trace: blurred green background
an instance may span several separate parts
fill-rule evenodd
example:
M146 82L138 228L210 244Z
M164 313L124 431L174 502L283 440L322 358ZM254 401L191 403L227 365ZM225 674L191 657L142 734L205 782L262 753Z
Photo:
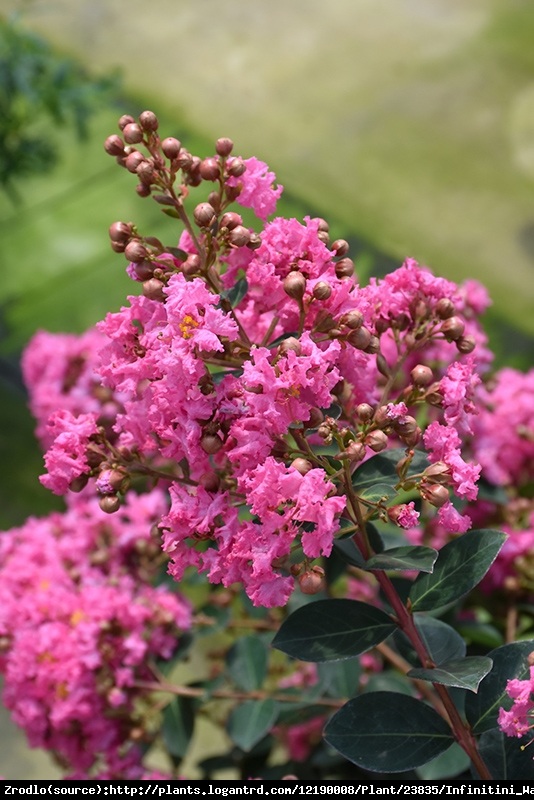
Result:
M125 259L111 252L106 231L115 219L136 221L141 230L174 245L177 233L156 204L136 197L135 180L104 153L102 143L121 115L151 108L159 115L163 133L176 136L196 155L212 155L214 139L224 135L234 139L236 153L266 160L286 189L280 213L321 215L329 220L334 235L350 239L360 278L383 273L411 256L454 281L475 277L489 288L494 304L486 319L498 362L529 368L534 356L534 3L530 0L318 0L154 0L149 4L136 0L0 0L0 16L7 20L16 12L20 28L43 36L59 60L68 57L78 62L94 79L105 83L119 70L122 88L95 97L86 140L73 125L57 126L57 117L38 113L39 98L28 127L33 138L54 142L59 160L50 172L13 179L9 192L0 193L0 529L19 523L30 513L41 514L58 503L36 481L42 467L18 367L21 348L38 328L79 332L119 306L133 286L124 273ZM0 51L1 87L12 77ZM53 155L45 150L36 157L44 168Z

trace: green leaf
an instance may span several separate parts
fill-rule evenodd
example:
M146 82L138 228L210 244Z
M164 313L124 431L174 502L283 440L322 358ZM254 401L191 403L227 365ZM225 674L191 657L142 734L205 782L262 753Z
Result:
M385 503L397 494L396 490L391 485L383 483L378 483L366 488L358 494L363 499L373 503L377 503L383 500L383 498Z
M493 562L507 537L502 532L488 529L468 532L450 542L441 549L433 573L420 575L414 583L410 592L413 611L433 610L456 600L468 593L484 576Z
M475 620L462 620L458 622L458 631L468 644L472 643L483 646L485 648L495 649L503 645L504 639L501 633L493 625Z
M481 735L478 746L479 752L494 779L509 780L533 780L534 774L532 755L529 751L534 745L533 743L525 753L522 748L534 739L531 733L519 739L515 737L509 737L503 732L499 730L490 730ZM473 773L477 774L473 767Z
M402 546L386 550L379 554L372 557L366 562L365 567L368 570L395 570L400 571L417 570L432 573L439 552L429 547L421 546Z
M477 499L504 505L508 504L509 498L505 489L501 486L496 486L492 484L483 477L481 476L477 482L478 490Z
M339 419L342 413L342 407L335 403L333 403L327 408L321 409L325 417L330 417L335 420Z
M348 564L365 570L365 560L352 538L347 538L343 539L334 540L334 547L339 556L345 560Z
M505 645L494 650L488 654L494 663L491 671L482 682L476 695L468 695L466 701L466 715L474 734L479 734L498 727L497 719L500 707L509 710L513 702L508 696L506 689L508 680L513 679L526 680L530 674L529 654L534 650L534 641L523 641Z
M415 625L433 661L438 665L450 661L463 658L466 652L466 648L465 643L460 635L452 627L440 620L430 616L419 614L414 614L414 619Z
M315 662L335 661L354 657L363 653L380 643L396 629L395 623L382 611L368 604L359 601L340 599L328 599L311 603L298 609L283 622L272 643L273 647L299 660Z
M227 733L236 745L246 752L251 751L256 744L267 734L276 722L278 712L277 703L271 698L263 700L254 700L246 701L233 709L229 716L227 724Z
M448 725L435 710L416 699L407 695L390 692L372 692L352 699L335 714L325 727L324 736L326 742L348 759L364 769L380 772L401 772L416 768L435 758L455 741Z
M181 219L178 213L175 208L162 208L163 213L170 217L177 219Z
M464 772L470 766L470 758L458 744L454 743L451 747L429 763L418 768L416 771L419 778L426 781L448 778L453 778Z
M243 277L238 279L234 286L230 289L226 290L221 293L221 296L229 301L232 308L236 308L244 298L248 290L248 282L246 278Z
M244 636L239 639L228 652L226 658L226 663L229 676L237 687L245 691L251 691L260 689L267 674L268 658L268 653L264 643L257 636Z
M425 668L415 668L406 673L409 678L466 689L472 692L477 692L481 680L488 674L492 667L492 659L481 656L474 656L450 661L431 669Z
M170 246L166 246L164 251L170 252L176 258L180 261L185 261L188 255L189 254L182 249Z
M376 484L383 483L394 487L399 481L396 469L397 464L406 454L406 450L402 448L394 448L373 456L357 468L353 474L352 482L356 492L360 493L365 487L372 487ZM420 451L416 451L407 473L407 477L422 472L429 464L426 454Z
M326 692L330 697L341 698L349 698L355 695L358 691L360 678L363 671L358 659L350 659L341 661L322 663L318 665L318 670L319 676L328 676L329 681L325 682L326 686Z
M180 759L184 757L193 734L195 715L195 705L192 698L177 696L167 705L163 714L162 734L165 747L172 757Z

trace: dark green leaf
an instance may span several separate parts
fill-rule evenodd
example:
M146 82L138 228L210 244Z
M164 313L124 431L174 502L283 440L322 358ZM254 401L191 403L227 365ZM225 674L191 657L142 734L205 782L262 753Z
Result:
M326 726L324 732L325 740L346 758L364 769L381 772L402 772L418 767L433 759L445 750L455 741L448 725L436 711L415 698L391 692L372 692L352 699L333 716Z
M268 653L264 643L257 636L244 636L239 639L227 653L226 660L229 677L239 688L245 691L252 691L261 688L267 673Z
M405 694L411 696L415 696L415 685L402 673L386 670L379 673L374 673L370 675L362 690L364 693L383 692L389 692Z
M534 641L523 641L505 645L494 650L488 654L494 663L491 671L482 682L476 695L468 695L466 702L466 715L475 735L498 727L497 719L500 707L509 710L513 702L508 696L506 690L507 680L514 679L526 680L530 674L529 655L534 649Z
M451 747L429 763L418 768L416 771L419 778L426 781L437 780L448 778L453 778L464 772L470 766L470 758L458 744L454 743Z
M349 698L356 694L358 690L360 678L362 674L362 668L358 659L350 659L341 661L324 663L318 664L318 672L320 676L327 675L329 679L326 685L326 692L329 696L337 698Z
M266 346L270 349L281 344L285 339L293 337L298 338L299 336L298 330L294 332L288 332L283 334L278 337L273 341Z
M417 570L430 573L433 571L435 562L438 556L438 551L428 547L422 546L402 546L386 550L368 560L365 566L366 570L395 570L400 571Z
M239 368L234 370L222 370L218 372L212 373L212 382L216 385L220 384L227 376L237 377L241 377L243 374L243 370Z
M472 692L477 692L481 680L488 674L492 667L492 659L482 656L474 656L450 661L431 669L417 668L408 671L407 676L415 680L421 680L466 689Z
M353 600L337 599L328 599L311 603L297 610L283 622L273 641L272 646L299 660L317 662L335 661L354 657L374 647L390 635L396 628L390 617L380 610L368 604Z
M378 483L384 483L394 487L399 481L396 469L397 463L406 456L405 448L395 448L375 455L358 467L353 474L352 482L357 494L367 487L371 487ZM407 476L415 475L423 471L429 464L426 454L417 450L407 472Z
M365 569L365 560L351 537L349 538L334 540L334 547L336 552L349 564L358 568Z
M534 770L532 755L529 751L534 747L534 743L531 744L526 752L522 748L534 740L531 732L520 739L508 736L500 730L493 730L483 733L480 738L478 749L482 758L494 779L509 780L534 780ZM478 776L476 772L472 767L474 774Z
M381 553L385 550L383 540L378 530L374 524L369 521L366 526L367 535L371 546L375 553Z
M175 208L162 208L163 213L170 217L177 219L181 219L178 213Z
M180 261L184 261L187 259L188 253L181 249L176 247L166 246L165 249L166 251L171 253L176 258Z
M235 744L246 752L251 751L256 744L267 734L276 722L278 711L276 702L271 698L263 700L253 700L247 701L235 707L230 714L227 725L227 730L230 737Z
M504 639L501 633L492 625L474 620L462 620L458 622L458 631L468 644L472 643L480 645L487 649L488 648L494 649L503 645Z
M330 417L336 420L340 418L342 412L342 408L336 403L332 403L328 408L321 409L325 417Z
M383 483L377 483L370 487L368 487L359 492L359 497L372 503L377 503L383 500L386 502L396 495L397 493L395 489L391 485Z
M477 483L478 489L478 494L477 499L482 500L486 500L495 503L505 505L510 501L505 489L501 486L496 486L492 484L483 477L480 477Z
M238 279L234 286L230 289L222 292L221 297L225 298L229 301L232 308L236 308L244 298L248 290L248 282L246 278L243 277Z
M445 662L463 658L466 652L466 646L461 636L452 627L440 620L426 615L418 614L414 614L414 619L415 625L432 659L436 664L440 665Z
M180 759L184 757L193 734L195 714L194 713L194 703L192 698L177 696L176 695L165 709L163 716L162 733L164 744L168 752L175 758Z
M479 530L466 533L450 542L441 549L433 573L419 575L409 593L413 611L431 610L455 601L469 592L479 582L489 569L506 539L506 535L499 531L491 530Z
M208 604L202 608L202 614L213 620L213 624L207 624L199 629L197 634L203 636L212 635L226 629L231 616L231 612L229 608Z

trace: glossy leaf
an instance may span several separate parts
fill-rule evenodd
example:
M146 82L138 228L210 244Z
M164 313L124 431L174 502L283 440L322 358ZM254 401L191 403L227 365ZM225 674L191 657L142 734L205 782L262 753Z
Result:
M333 403L327 408L320 409L325 417L330 417L335 420L339 419L342 413L342 408L337 403Z
M267 734L276 722L278 712L277 703L271 698L263 700L252 700L246 701L235 707L230 714L227 723L227 733L236 745L246 752L251 751L256 744Z
M521 748L533 740L532 735L527 735L519 739L515 737L509 737L500 730L490 730L481 735L478 746L479 752L494 779L509 780L532 780L534 776L534 769L531 750L534 746L534 742L529 746L526 752ZM477 778L478 776L473 766L473 772Z
M414 583L410 592L410 598L413 611L431 610L459 599L476 586L489 569L506 539L506 535L499 531L491 530L479 530L466 533L450 542L441 549L433 573L420 575Z
M436 758L430 762L418 768L416 771L419 778L427 781L448 778L454 778L462 773L469 768L470 762L470 758L458 744L454 743L451 747Z
M165 709L163 714L162 733L164 744L171 756L180 759L184 757L193 734L195 717L195 709L193 699L187 697L175 696Z
M414 614L414 622L420 636L423 641L430 656L437 665L453 660L464 658L466 651L466 646L461 636L451 627L442 621L425 614ZM402 631L398 630L393 637L400 654L413 666L420 667L421 663L411 643Z
M337 698L350 698L357 693L362 672L362 667L357 659L347 660L318 664L318 672L320 676L325 674L329 678L326 688L326 692L329 696Z
M398 462L405 457L407 451L403 448L394 448L373 456L357 468L353 474L352 482L356 492L360 493L365 487L372 487L376 484L383 483L394 487L400 480L395 469ZM416 451L406 476L414 475L423 471L429 464L426 454L420 451Z
M267 673L268 653L264 643L257 636L242 636L229 650L226 657L227 668L229 676L237 687L245 691L253 691L261 688Z
M340 599L328 599L311 603L298 609L283 622L272 643L273 647L299 660L315 662L335 661L355 657L377 645L390 635L397 627L388 615L373 606L359 601Z
M505 645L494 650L488 654L494 663L491 671L482 682L476 695L468 695L465 708L467 719L471 726L475 735L498 727L497 719L500 707L510 709L513 701L509 698L505 688L509 679L514 679L526 680L530 674L529 655L534 649L534 641L523 641Z
M248 290L248 283L246 278L243 277L239 279L231 289L223 291L221 296L227 298L233 308L236 308L244 298Z
M432 573L438 555L438 551L428 547L422 546L401 546L385 550L379 554L374 556L366 562L365 568L368 570L389 570L406 571L415 570Z
M455 741L448 725L436 711L422 702L407 695L390 692L374 692L361 695L351 700L331 718L324 730L325 741L346 758L364 769L381 772L401 772L416 768L435 758Z
M492 659L482 656L474 656L446 662L432 669L424 668L416 668L409 671L406 675L413 679L427 681L434 683L466 689L472 692L477 692L480 682L492 668Z
M378 503L382 501L386 502L392 498L397 494L396 490L389 484L382 483L378 483L366 488L359 492L359 497L372 503Z
M353 566L363 569L365 569L365 560L353 540L351 535L351 538L339 539L334 541L334 547L339 556L344 559L344 561Z

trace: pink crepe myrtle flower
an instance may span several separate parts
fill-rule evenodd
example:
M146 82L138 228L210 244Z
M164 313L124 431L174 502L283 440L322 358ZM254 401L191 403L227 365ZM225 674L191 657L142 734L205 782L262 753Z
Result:
M501 707L499 711L498 722L500 729L506 733L509 737L521 737L534 727L534 667L530 665L530 674L529 678L525 680L513 679L508 681L506 689L508 695L514 702L510 709L507 710Z
M475 389L480 382L480 378L475 371L475 360L473 356L469 356L464 363L454 362L448 367L446 374L439 384L439 390L443 396L443 402L444 414L447 424L457 429L460 434L468 434L472 433L469 416L478 412L474 403Z
M229 177L226 182L228 186L233 187L242 186L241 191L237 198L237 203L247 208L251 208L257 217L265 222L268 216L272 215L276 209L276 204L283 191L283 186L274 187L275 175L264 162L260 161L255 157L243 160L247 170L239 177ZM231 166L231 157L228 162Z
M53 439L53 444L45 455L45 463L48 473L40 477L40 482L47 488L59 495L66 494L72 481L83 474L87 474L90 470L86 456L86 451L90 437L98 434L97 416L94 412L86 414L81 414L77 417L65 410L60 410L51 415L47 427L48 433Z

